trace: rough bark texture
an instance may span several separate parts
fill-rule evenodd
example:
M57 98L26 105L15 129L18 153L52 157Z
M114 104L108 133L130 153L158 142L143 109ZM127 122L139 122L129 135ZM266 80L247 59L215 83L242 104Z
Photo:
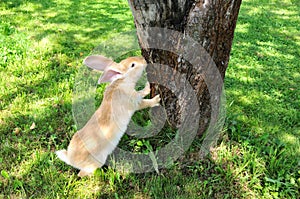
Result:
M211 56L217 67L221 75L222 79L224 79L226 69L228 64L233 37L241 0L150 0L129 0L135 21L136 29L141 30L147 27L157 27L166 28L178 31L189 36L202 45L206 52ZM200 117L198 134L202 134L206 128L210 119L211 112L210 97L208 89L204 79L205 74L200 71L194 71L188 62L181 61L180 56L171 52L162 50L155 49L143 48L145 42L145 37L141 37L139 31L137 31L140 44L142 48L142 53L148 63L158 63L167 65L174 68L179 72L187 74L187 79L196 92L200 108ZM162 96L163 102L166 108L169 123L175 127L179 124L181 112L179 106L184 106L184 102L179 102L171 91L163 87L156 87L152 86L152 95L159 92ZM154 40L157 38L147 38L147 40ZM148 71L148 73L155 73L155 71ZM176 35L173 39L176 40Z

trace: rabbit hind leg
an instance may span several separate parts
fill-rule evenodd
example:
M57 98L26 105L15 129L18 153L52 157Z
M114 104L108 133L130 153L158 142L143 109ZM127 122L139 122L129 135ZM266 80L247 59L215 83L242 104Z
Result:
M78 174L79 177L91 176L93 173L94 172L89 172L84 170L80 170L80 172Z

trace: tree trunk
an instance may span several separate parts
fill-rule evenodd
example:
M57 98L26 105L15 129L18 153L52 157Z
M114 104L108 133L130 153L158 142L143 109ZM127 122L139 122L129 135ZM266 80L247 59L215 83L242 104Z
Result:
M220 98L211 100L212 92L217 89L219 98L222 85L210 89L208 85L209 81L223 81L228 64L233 37L241 0L162 0L158 1L152 0L129 0L129 2L134 18L140 45L142 49L142 54L149 63L157 63L169 66L186 75L186 79L193 88L196 94L199 105L199 116L200 114L198 133L200 136L204 132L212 118L211 119L213 108L211 103L220 104ZM160 93L165 107L169 124L176 127L181 124L182 108L188 102L189 95L184 94L177 96L169 89L163 86L156 87L152 84L151 96ZM149 43L163 42L164 37L160 38L157 33L152 34L153 31L145 33L146 27L156 27L174 30L171 34L174 49L178 52L184 44L180 39L176 32L188 37L200 44L206 52L196 51L192 49L187 49L188 53L183 56L179 53L175 53L170 50L149 48ZM204 61L195 69L185 56L190 56L194 59L203 59L205 53L211 57L217 69L213 72L206 69L211 65L209 60ZM148 75L159 76L170 76L170 71L162 70L158 71L148 66ZM175 84L175 87L179 85Z

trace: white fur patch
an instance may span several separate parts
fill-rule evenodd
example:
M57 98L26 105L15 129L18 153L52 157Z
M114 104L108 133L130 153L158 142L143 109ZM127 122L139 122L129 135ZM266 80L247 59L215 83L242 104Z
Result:
M63 150L60 150L55 152L59 159L70 165L70 164L69 160L67 156L67 152L64 148Z

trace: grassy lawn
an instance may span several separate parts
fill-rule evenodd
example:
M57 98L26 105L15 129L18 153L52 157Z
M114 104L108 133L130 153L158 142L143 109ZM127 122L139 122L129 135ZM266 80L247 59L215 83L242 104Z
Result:
M81 179L77 177L77 171L57 159L53 152L57 149L65 148L77 128L72 117L72 95L76 73L85 57L100 43L117 34L134 29L133 19L126 0L95 1L31 0L1 0L0 5L0 144L0 198L160 198L299 198L300 194L300 27L300 3L296 0L244 0L239 17L231 58L225 81L227 104L227 119L218 144L212 151L210 156L201 160L196 153L202 145L196 140L184 157L167 169L163 169L160 173L132 174L122 174L109 168L105 170L99 169L93 177ZM136 148L144 146L139 140L130 143Z

